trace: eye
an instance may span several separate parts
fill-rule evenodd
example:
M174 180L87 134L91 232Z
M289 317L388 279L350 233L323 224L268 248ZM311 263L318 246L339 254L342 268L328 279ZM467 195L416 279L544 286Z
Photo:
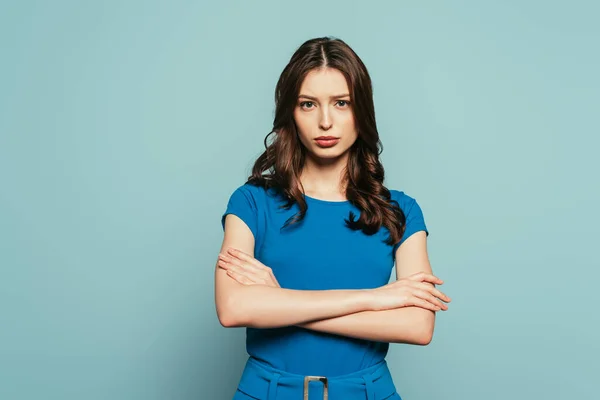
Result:
M309 109L313 107L308 107L308 105L313 105L313 102L307 101L303 101L305 102L301 102L300 105L301 108Z
M349 106L350 102L345 100L339 100L338 103L341 107L345 107ZM341 103L343 104L340 104Z

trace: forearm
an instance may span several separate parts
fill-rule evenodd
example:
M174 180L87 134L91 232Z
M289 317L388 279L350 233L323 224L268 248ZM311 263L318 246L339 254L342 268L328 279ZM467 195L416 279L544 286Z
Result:
M335 334L348 337L391 343L404 343L420 345L427 345L431 341L434 328L435 312L417 307L404 307L402 308L379 311L365 311L332 318L304 323L298 326L308 329Z
M261 285L252 285L246 286L240 285L237 290L231 291L229 296L217 305L217 311L221 322L224 326L235 327L274 328L301 324L313 321L324 320L364 311L369 310L369 298L366 290L329 290L311 291L277 288Z

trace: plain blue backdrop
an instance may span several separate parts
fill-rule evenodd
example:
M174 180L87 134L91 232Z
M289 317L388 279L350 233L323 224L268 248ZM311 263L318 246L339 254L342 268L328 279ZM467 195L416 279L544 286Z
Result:
M273 93L277 78L294 50L309 37L332 35L343 39L360 55L371 73L388 187L405 191L420 202L430 231L429 246L433 270L447 282L443 288L454 299L448 312L439 314L433 343L426 347L392 345L388 360L403 400L595 399L599 393L600 321L595 293L599 279L598 238L600 188L599 137L600 6L594 1L386 1L304 2L278 1L57 1L2 1L0 21L0 399L231 399L245 359L242 329L222 329L214 311L213 271L222 237L220 218L232 190L244 182L273 122Z

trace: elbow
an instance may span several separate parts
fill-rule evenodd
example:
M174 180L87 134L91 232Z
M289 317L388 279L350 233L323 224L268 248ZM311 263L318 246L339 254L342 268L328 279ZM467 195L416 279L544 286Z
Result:
M242 318L244 313L239 311L239 307L235 307L235 302L233 296L228 299L224 301L217 303L217 316L221 325L226 328L242 327L246 326L246 322Z
M409 344L421 346L426 346L430 344L433 338L433 329L416 329L406 335L406 332L398 337L394 337L393 339L389 340L390 343Z
M433 325L429 326L424 327L417 332L414 339L414 344L422 346L426 346L430 344L433 338Z
M222 327L228 328L237 327L239 326L235 318L235 316L228 312L225 312L221 310L222 311L217 311L217 315L220 323Z
M416 320L414 321L411 342L413 344L421 346L425 346L429 345L432 341L434 333L435 317L435 313L431 311L427 310L420 309L416 309Z

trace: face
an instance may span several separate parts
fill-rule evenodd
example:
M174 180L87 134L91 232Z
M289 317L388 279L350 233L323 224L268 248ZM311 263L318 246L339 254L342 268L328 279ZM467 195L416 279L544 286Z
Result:
M331 68L323 68L309 72L302 83L294 112L294 117L300 139L311 157L317 160L330 161L344 157L347 157L348 151L357 139L357 135L347 82L344 76L339 70Z

